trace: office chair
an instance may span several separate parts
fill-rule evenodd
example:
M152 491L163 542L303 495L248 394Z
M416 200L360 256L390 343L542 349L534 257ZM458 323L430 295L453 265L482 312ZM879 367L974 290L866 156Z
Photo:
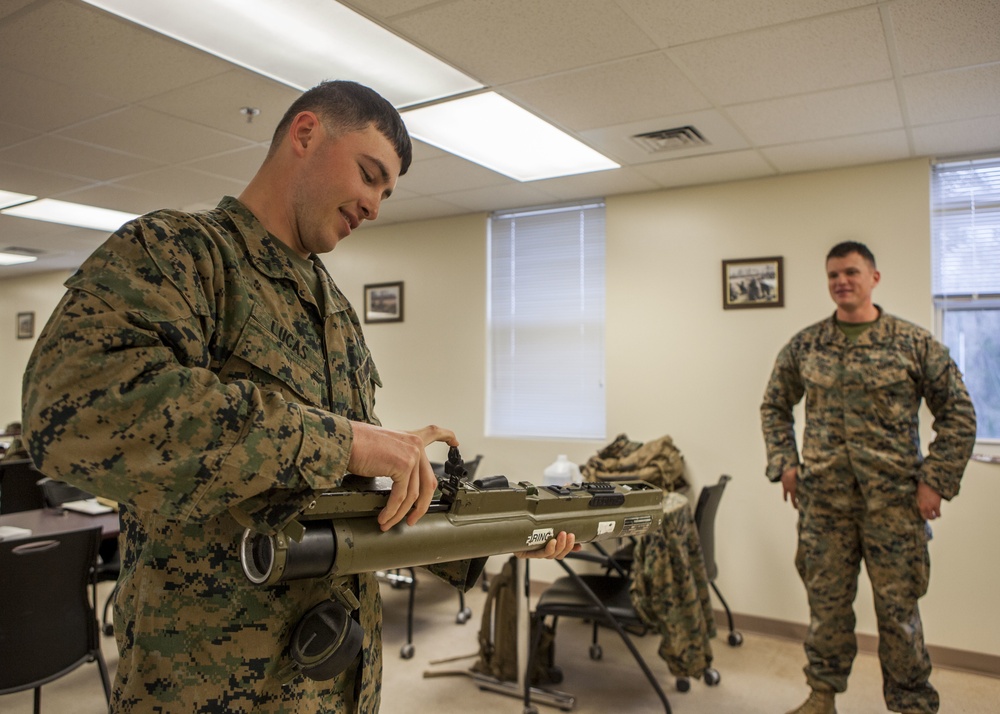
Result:
M595 660L601 658L601 648L596 642L596 627L599 622L615 629L641 669L663 705L666 714L672 714L669 700L649 667L629 636L626 628L638 628L645 632L645 625L632 605L630 593L631 579L621 574L613 564L608 564L604 556L582 552L573 554L578 559L589 560L610 566L614 574L579 575L563 560L557 562L568 574L559 578L541 594L531 615L530 631L532 640L529 646L524 679L524 714L537 714L537 709L531 703L531 687L529 674L536 665L534 660L546 617L553 617L550 631L554 631L559 617L571 617L595 622L595 640L591 647L590 656Z
M40 714L41 686L67 674L86 662L97 662L106 698L110 702L111 690L108 670L100 649L95 607L96 601L95 567L102 529L97 528L0 541L0 651L4 664L0 669L0 695L34 688L34 713Z
M29 459L12 459L0 461L0 513L10 513L43 508L45 504L41 490L36 483L45 476L35 468Z
M121 563L118 539L103 539L99 547L99 560L96 569L97 582L115 581L115 586L105 601L102 612L102 632L107 636L113 636L113 624L109 618L110 609L118 590L117 582L121 571ZM59 509L68 502L93 498L92 494L65 482L45 477L38 484L42 493L45 507L53 509Z
M376 576L379 580L387 583L395 589L406 587L409 591L407 614L407 639L400 651L400 656L404 659L411 659L416 651L413 642L413 619L415 604L415 592L417 584L416 568L410 567L392 570L376 572ZM463 592L458 590L459 608L456 618L456 624L464 624L470 619L472 614L471 609L466 606ZM468 478L472 478L483 456L478 454L474 459L463 462ZM432 468L439 480L445 477L444 463L431 462Z
M741 633L735 630L733 617L729 607L715 583L718 572L718 568L715 558L715 519L719 504L726 485L732 478L727 475L722 475L717 484L703 487L700 494L695 513L695 522L699 536L709 585L722 604L727 617L729 630L728 644L733 647L740 646L744 640Z

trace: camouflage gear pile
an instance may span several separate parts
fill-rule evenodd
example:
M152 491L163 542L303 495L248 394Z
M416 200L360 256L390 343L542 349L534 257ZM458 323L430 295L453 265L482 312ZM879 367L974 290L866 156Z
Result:
M644 443L629 440L626 434L620 434L581 467L581 475L585 481L610 481L630 479L641 479L669 492L690 490L685 477L683 457L668 435Z
M808 592L812 619L806 641L807 679L814 689L844 691L856 649L853 607L861 558L865 560L875 595L886 702L891 710L936 712L938 695L927 681L930 671L917 604L927 587L929 562L925 526L916 504L917 483L922 480L948 500L956 495L975 440L975 413L959 373L945 348L924 329L879 311L881 318L852 342L840 331L833 316L800 332L780 351L760 409L768 459L767 477L776 482L787 468L798 465L799 539L796 564ZM918 431L918 408L923 398L934 417L935 436L925 460L921 453ZM805 423L801 466L796 445L792 409L805 396Z
M244 524L269 533L281 528L312 500L313 491L337 486L347 468L352 441L351 420L375 423L374 390L380 383L356 315L319 260L313 257L322 295L315 296L273 238L243 205L228 196L215 210L196 214L165 211L144 216L119 229L67 282L68 291L39 338L24 378L24 428L30 456L43 472L121 503L122 576L115 606L115 629L120 655L112 702L114 712L324 712L373 714L379 707L381 668L381 604L374 576L299 580L268 587L253 586L242 573L237 551ZM362 605L356 615L365 633L359 665L324 683L299 677L284 687L274 674L289 662L286 646L292 629L306 611L327 598L338 584L352 590ZM461 579L462 563L443 568Z
M687 499L679 493L667 494L664 520L661 528L640 538L634 551L630 594L633 606L644 622L662 638L658 653L675 677L701 677L710 666L713 658L710 640L717 634L710 598L706 569L698 535Z

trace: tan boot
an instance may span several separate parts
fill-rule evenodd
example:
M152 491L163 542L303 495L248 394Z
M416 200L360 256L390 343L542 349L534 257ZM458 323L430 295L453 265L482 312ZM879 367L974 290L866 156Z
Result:
M803 704L787 713L788 714L836 714L834 702L835 692L827 691L818 691L814 690Z

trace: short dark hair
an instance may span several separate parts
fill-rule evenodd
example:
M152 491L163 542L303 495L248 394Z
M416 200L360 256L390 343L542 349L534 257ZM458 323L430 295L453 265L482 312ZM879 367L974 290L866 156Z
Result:
M844 241L831 248L826 257L827 262L832 258L842 258L847 256L852 253L857 253L870 264L873 269L876 268L876 261L874 255L865 244L855 241Z
M412 144L404 123L396 109L383 97L368 87L352 81L336 80L323 82L302 94L287 110L277 126L272 139L270 152L279 144L295 116L304 111L312 111L321 117L325 125L338 134L362 130L372 125L390 141L401 161L400 175L405 174L412 162Z

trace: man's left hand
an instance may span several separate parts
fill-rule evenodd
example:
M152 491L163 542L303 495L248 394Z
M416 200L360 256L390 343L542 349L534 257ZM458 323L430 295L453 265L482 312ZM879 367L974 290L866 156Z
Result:
M926 520L930 521L940 517L941 513L941 505L942 497L937 491L923 481L919 481L917 488L917 505L922 517Z
M515 556L522 559L527 558L562 559L571 552L578 551L583 547L575 542L575 535L564 532L560 532L557 537L550 539L546 544L545 548L538 550L517 552Z

